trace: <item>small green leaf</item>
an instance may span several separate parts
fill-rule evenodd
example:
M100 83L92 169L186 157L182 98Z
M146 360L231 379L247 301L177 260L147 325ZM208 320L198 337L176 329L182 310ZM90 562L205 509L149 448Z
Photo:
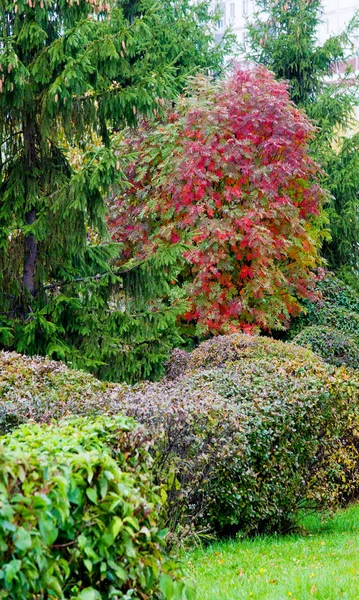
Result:
M140 530L139 529L139 524L137 519L129 516L130 517L126 517L124 520L125 523L131 525L132 528L136 531Z
M166 600L173 600L174 589L173 580L171 576L165 573L163 573L160 578L160 585L159 583L160 590L164 596Z
M122 519L118 517L114 517L114 518L111 523L110 528L112 534L114 539L116 538L120 531L123 527L123 523Z
M58 530L55 526L52 520L48 519L39 519L39 525L40 533L42 538L47 545L52 545L55 541L58 535Z
M120 565L116 565L115 572L116 576L121 582L125 582L128 578L128 575L125 569L125 568Z
M32 545L31 534L22 527L20 527L14 535L13 539L15 547L21 550L25 550L31 547Z
M84 588L78 595L78 600L102 600L101 595L98 591L93 588Z
M92 488L88 488L86 491L87 498L91 499L89 500L95 504L97 504L97 493L96 489Z
M46 583L48 590L50 590L56 593L58 598L64 599L62 587L56 577L51 576L47 579L47 583Z
M91 573L92 571L92 561L91 561L88 559L84 559L84 564L89 572Z
M10 531L15 532L17 528L16 527L13 523L4 520L4 521L1 522L0 525L3 529L3 530L7 530Z
M22 563L20 560L12 560L7 564L3 565L3 570L5 574L5 577L8 583L12 583L11 582L19 571L21 567Z

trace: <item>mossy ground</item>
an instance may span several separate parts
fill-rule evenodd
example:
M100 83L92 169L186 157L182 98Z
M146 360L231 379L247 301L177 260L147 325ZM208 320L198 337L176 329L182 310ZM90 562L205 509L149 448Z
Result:
M198 599L206 600L359 600L359 504L338 512L333 518L323 522L319 516L306 517L301 522L303 533L284 536L265 536L247 540L233 540L214 543L207 547L194 550L186 556L187 568L189 572L198 582Z

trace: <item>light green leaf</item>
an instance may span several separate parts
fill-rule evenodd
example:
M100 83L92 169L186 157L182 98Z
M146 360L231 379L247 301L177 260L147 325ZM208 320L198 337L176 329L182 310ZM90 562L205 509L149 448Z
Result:
M32 545L31 534L22 527L20 527L14 535L13 539L15 547L21 550L25 550L31 547Z
M98 591L93 588L84 588L78 595L78 600L102 600L101 595Z
M117 517L116 517L112 520L110 528L114 539L116 538L120 531L123 527L123 522L121 518Z
M86 491L87 498L91 499L89 500L95 504L97 504L97 493L96 489L92 488L88 488Z
M171 576L165 573L163 573L160 578L160 585L159 583L160 590L164 596L166 600L173 600L174 589L173 580Z
M88 559L84 559L84 564L89 572L91 573L92 571L92 562Z
M55 526L52 520L48 519L39 519L39 525L40 533L42 538L46 544L51 545L54 543L58 535L58 530Z
M20 560L12 560L7 564L3 565L3 571L4 571L7 582L11 583L14 578L19 571L21 567L22 563Z

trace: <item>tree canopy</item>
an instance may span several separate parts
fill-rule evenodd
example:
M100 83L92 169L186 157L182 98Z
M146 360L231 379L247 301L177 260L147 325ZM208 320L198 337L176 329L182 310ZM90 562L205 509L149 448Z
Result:
M218 48L208 34L212 17L207 1L191 8L190 3L174 1L159 5L153 0L132 3L95 0L52 0L11 2L0 0L0 32L0 271L1 333L3 344L31 353L43 353L70 360L79 360L81 365L107 365L108 354L124 356L121 348L131 355L128 345L134 334L144 353L150 356L146 340L161 348L160 338L173 321L161 312L160 333L153 322L155 315L146 321L145 314L154 312L146 304L155 286L153 264L147 278L132 265L124 271L148 288L142 292L139 313L147 325L139 327L133 306L127 319L124 276L115 272L113 260L121 249L108 238L104 195L111 184L124 185L124 168L131 157L115 152L124 126L136 126L139 115L159 114L164 99L173 100L182 88L188 74L199 69L219 70L223 67L226 43ZM70 162L71 154L77 147L82 154L79 166Z
M323 251L331 266L336 268L346 264L359 266L359 250L357 242L359 231L358 196L359 192L358 165L359 134L348 135L348 131L355 126L356 110L359 105L358 80L350 66L350 60L358 53L358 16L354 17L341 34L329 38L320 46L317 37L322 15L322 0L256 0L257 9L252 20L248 25L249 33L248 58L266 66L274 72L277 78L288 82L292 100L307 113L317 127L317 133L311 144L314 157L326 169L321 182L328 190L331 198L327 208L331 227L331 241L324 244Z
M144 122L137 133L130 133L123 152L136 152L137 157L126 172L132 185L125 193L115 192L111 198L110 226L114 240L124 243L126 259L139 258L165 244L174 248L179 244L185 244L180 280L189 298L190 308L183 318L197 324L197 333L226 332L257 325L266 329L283 327L289 316L299 311L298 297L306 297L310 292L311 271L317 264L322 224L320 210L325 194L317 183L318 167L308 156L308 143L314 131L304 115L290 103L285 83L276 83L272 74L262 67L252 70L237 70L229 79L214 84L204 77L195 80L188 98L181 99L175 109L169 109L161 125Z

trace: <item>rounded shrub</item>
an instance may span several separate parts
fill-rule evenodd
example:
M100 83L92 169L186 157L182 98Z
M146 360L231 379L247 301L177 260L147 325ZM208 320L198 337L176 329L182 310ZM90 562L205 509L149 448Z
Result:
M73 370L59 362L40 357L29 357L13 352L0 352L0 435L9 432L22 423L32 420L39 422L46 422L73 414L86 416L106 413L107 394L110 389L107 384L98 380L90 374Z
M310 326L305 328L293 339L293 343L309 348L321 356L327 363L338 366L345 365L354 368L359 368L359 346L356 339L347 334L343 333L339 330L331 327L323 326Z
M108 600L137 598L180 599L193 597L193 588L182 579L180 569L175 562L166 558L162 533L158 527L159 498L154 491L150 470L151 460L146 449L147 441L142 432L130 419L123 417L99 417L95 420L86 418L61 421L56 425L25 425L1 440L0 447L0 596L14 600L27 600L31 598L53 598L73 600Z
M156 463L155 474L166 490L170 529L176 529L180 523L195 530L213 529L222 532L241 529L248 532L284 529L288 527L298 507L313 499L311 484L316 464L326 442L323 435L334 423L335 402L324 382L329 382L334 372L309 350L269 339L236 334L231 336L218 337L204 343L189 355L187 361L180 361L184 368L178 379L133 388L122 398L123 410L145 424L156 438L154 453ZM322 485L315 500L316 506L324 506L329 500L327 487ZM175 363L178 372L178 357L176 352Z

